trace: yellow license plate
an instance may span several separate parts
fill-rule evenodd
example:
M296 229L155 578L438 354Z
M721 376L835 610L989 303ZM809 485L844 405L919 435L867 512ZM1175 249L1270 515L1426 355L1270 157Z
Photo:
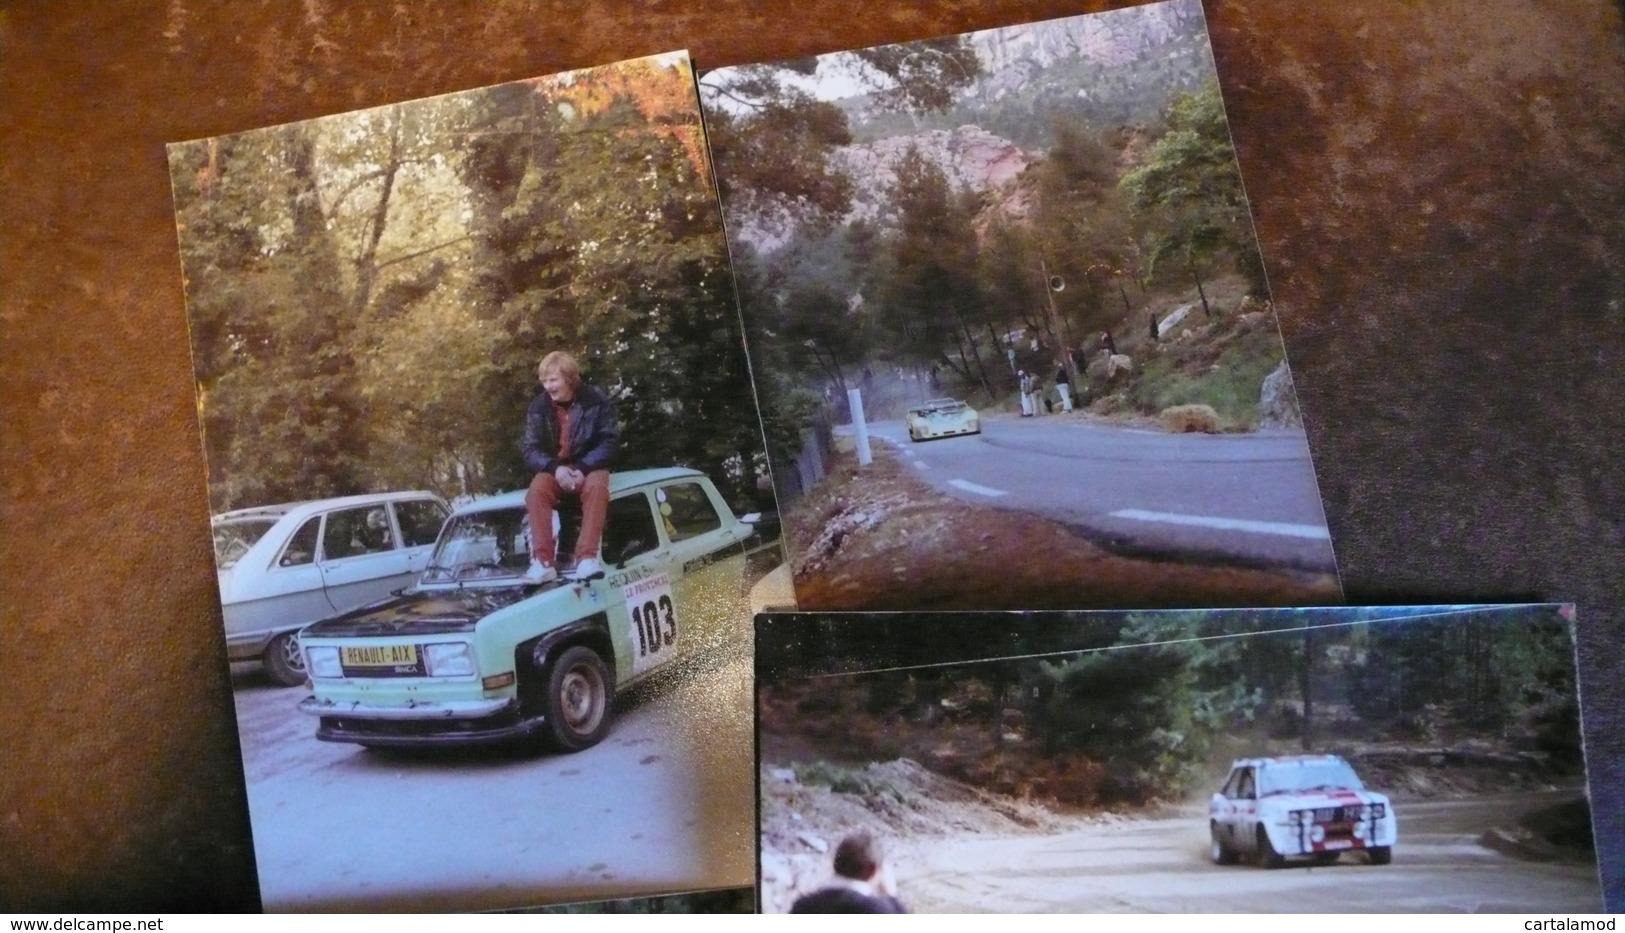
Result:
M417 646L411 644L358 647L342 647L341 652L342 664L347 667L383 667L412 666L417 664Z

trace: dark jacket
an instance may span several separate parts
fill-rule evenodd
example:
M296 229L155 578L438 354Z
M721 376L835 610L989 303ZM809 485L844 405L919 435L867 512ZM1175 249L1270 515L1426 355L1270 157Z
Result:
M552 401L545 391L538 393L529 406L520 448L526 464L537 473L552 472L560 466L570 466L585 472L610 468L617 453L620 435L613 408L605 394L590 385L578 385L568 409L570 440L567 458L558 458L560 443L558 418Z
M897 898L885 895L868 895L843 887L832 887L822 889L798 898L791 907L791 913L905 913L909 912Z

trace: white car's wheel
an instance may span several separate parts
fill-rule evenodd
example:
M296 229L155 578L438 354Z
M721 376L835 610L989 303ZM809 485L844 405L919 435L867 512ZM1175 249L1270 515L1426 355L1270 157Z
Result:
M1285 857L1276 851L1263 827L1259 826L1256 831L1257 855L1260 864L1265 868L1272 869L1282 867L1285 863Z
M1372 847L1367 850L1369 856L1370 864L1375 865L1386 865L1391 863L1392 857L1392 851L1390 846L1380 846L1378 847Z
M1237 854L1221 841L1221 832L1216 822L1210 824L1210 858L1216 865L1231 865L1237 861Z
M280 686L293 687L302 685L307 678L304 660L295 632L285 632L273 638L267 646L263 654L263 663L270 678Z

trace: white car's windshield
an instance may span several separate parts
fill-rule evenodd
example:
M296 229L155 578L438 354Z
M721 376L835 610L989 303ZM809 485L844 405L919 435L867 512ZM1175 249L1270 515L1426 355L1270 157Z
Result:
M254 519L242 519L216 524L213 528L213 538L217 567L222 570L232 567L258 541L276 524L278 518L274 517Z
M511 582L511 578L524 572L529 564L529 538L525 510L521 507L492 509L453 516L442 531L429 565L420 579L420 585L463 584L500 581L505 585Z
M1362 783L1349 765L1342 761L1306 761L1286 764L1278 763L1263 770L1259 780L1259 791L1261 795L1276 793L1315 790L1362 790Z

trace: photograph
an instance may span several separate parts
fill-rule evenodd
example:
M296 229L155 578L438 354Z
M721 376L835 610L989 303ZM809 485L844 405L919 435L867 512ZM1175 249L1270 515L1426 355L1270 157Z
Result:
M1001 613L776 613L756 617L756 703L761 909L767 913L1585 913L1603 907L1580 725L1571 604Z
M796 604L803 610L1041 609L1329 604L1342 602L1335 559L1288 365L1232 144L1202 8L1197 0L1172 2L702 74L700 90L783 522Z
M499 910L745 887L751 885L750 589L783 559L774 494L740 329L690 59L680 52L169 146L169 158L205 453L221 607L262 903L267 911Z

